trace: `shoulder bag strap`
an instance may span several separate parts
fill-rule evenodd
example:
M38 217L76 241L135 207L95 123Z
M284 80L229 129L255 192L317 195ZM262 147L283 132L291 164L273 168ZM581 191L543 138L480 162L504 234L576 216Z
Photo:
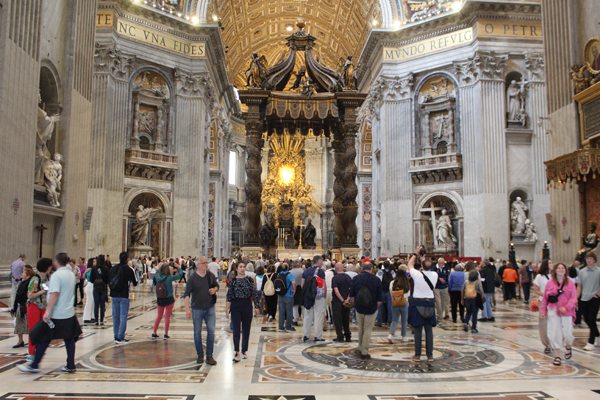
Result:
M434 290L434 286L433 285L429 279L425 274L424 272L421 272L423 276L424 279L432 291Z

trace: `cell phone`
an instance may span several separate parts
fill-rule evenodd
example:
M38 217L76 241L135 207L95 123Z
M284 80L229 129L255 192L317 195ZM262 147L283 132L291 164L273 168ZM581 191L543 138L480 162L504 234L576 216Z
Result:
M420 256L424 256L426 253L426 249L423 247L420 251Z
M47 291L49 290L49 286L45 283L42 283L41 285L42 289L46 290Z

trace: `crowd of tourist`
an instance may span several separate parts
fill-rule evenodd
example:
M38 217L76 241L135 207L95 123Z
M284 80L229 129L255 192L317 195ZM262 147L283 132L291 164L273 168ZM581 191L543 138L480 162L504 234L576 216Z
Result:
M18 367L24 372L36 372L50 341L56 339L64 340L68 359L63 372L74 372L75 343L82 331L74 310L85 302L83 324L105 325L106 303L112 303L114 345L125 345L131 287L145 282L156 298L157 314L151 339L159 339L158 330L164 319L164 339L169 339L170 320L177 297L183 298L187 318L192 320L198 364L216 365L214 353L217 296L222 286L225 291L225 311L233 341L235 363L247 358L251 328L254 317L263 316L263 323L274 322L277 315L279 333L293 333L302 323L302 341L324 342L323 331L335 329L334 342L352 342L351 321L358 326L358 346L350 354L364 360L370 359L369 346L373 329L388 327L388 343L415 341L413 361L421 362L423 335L425 330L425 355L428 361L433 361L433 327L446 323L461 324L465 332L478 333L478 322L495 322L492 308L496 303L496 292L501 290L503 302L509 303L521 298L539 317L539 335L546 354L554 353L554 365L561 365L561 349L566 360L572 358L573 326L580 326L582 316L590 330L589 339L583 350L594 350L600 341L596 320L600 306L600 270L595 253L587 253L585 266L557 264L548 259L535 264L524 260L518 263L490 259L464 262L427 258L421 246L409 257L380 260L358 259L337 260L317 255L311 260L283 260L259 258L253 262L246 257L225 259L184 257L160 260L146 257L129 259L127 252L120 253L118 263L113 266L108 256L75 260L60 252L55 259L41 258L34 267L25 263L26 256L22 254L11 266L11 309L18 341L14 348L25 347L24 335L29 335L27 363ZM202 337L203 324L206 328L205 344ZM181 293L177 291L180 284L186 287Z

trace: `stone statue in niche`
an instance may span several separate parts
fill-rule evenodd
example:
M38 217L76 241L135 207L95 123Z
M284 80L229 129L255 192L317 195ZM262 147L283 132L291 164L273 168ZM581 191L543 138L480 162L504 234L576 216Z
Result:
M523 126L527 126L528 116L525 110L525 92L528 82L523 80L518 82L514 80L512 80L507 90L507 96L506 94L507 102L508 122L518 123Z
M526 236L525 240L531 242L537 242L538 238L537 233L534 222L533 224L528 218L525 222L525 236Z
M303 231L303 245L306 248L312 247L316 246L315 241L316 233L316 229L313 225L312 223L312 219L308 218L308 223L306 226Z
M38 116L36 138L35 172L35 183L39 185L44 185L45 175L45 165L50 159L50 153L47 147L48 140L51 140L55 125L60 119L60 115L57 114L50 116L40 107L38 107ZM38 98L40 104L42 103L41 94Z
M47 191L47 200L52 207L59 207L60 205L59 200L61 187L62 173L62 164L61 166L62 157L59 153L55 153L52 160L46 160L44 164L44 185Z
M576 260L584 264L587 253L593 251L598 247L600 243L600 239L598 237L596 233L597 226L595 222L592 222L590 228L590 232L587 236L583 237L584 247L580 250L579 250L577 255Z
M527 205L522 201L521 197L517 197L515 201L511 204L511 220L512 234L519 235L524 234L525 230L525 223L527 219L527 215L528 209Z
M136 222L132 225L132 229L131 240L132 246L145 246L147 239L149 230L149 226L151 221L154 216L162 210L159 208L146 208L142 205L140 205L136 214Z
M436 238L437 248L442 248L450 250L456 249L457 238L453 235L452 230L452 223L450 218L447 214L447 211L443 208L441 217L437 220L436 227Z

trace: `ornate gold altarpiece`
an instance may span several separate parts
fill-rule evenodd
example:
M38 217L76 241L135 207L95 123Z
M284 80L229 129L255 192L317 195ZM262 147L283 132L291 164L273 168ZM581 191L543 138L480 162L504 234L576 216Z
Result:
M315 136L333 137L332 146L335 152L333 211L335 215L333 225L335 234L334 247L358 249L356 219L358 212L356 175L358 170L355 162L356 154L356 137L359 127L357 120L357 110L362 104L367 95L356 91L355 67L351 56L338 62L337 72L316 59L313 49L316 39L304 30L304 20L300 18L297 24L299 30L287 38L288 54L273 66L267 67L265 58L254 54L249 70L247 90L239 91L240 101L249 108L243 115L246 128L248 157L246 164L247 181L245 186L247 222L245 237L245 244L252 252L259 248L261 243L259 234L262 208L265 202L263 189L261 160L265 137L284 139L286 134L305 138L311 133ZM284 91L293 74L296 82L290 91ZM296 62L303 54L305 63ZM267 193L273 193L272 188L267 188Z

